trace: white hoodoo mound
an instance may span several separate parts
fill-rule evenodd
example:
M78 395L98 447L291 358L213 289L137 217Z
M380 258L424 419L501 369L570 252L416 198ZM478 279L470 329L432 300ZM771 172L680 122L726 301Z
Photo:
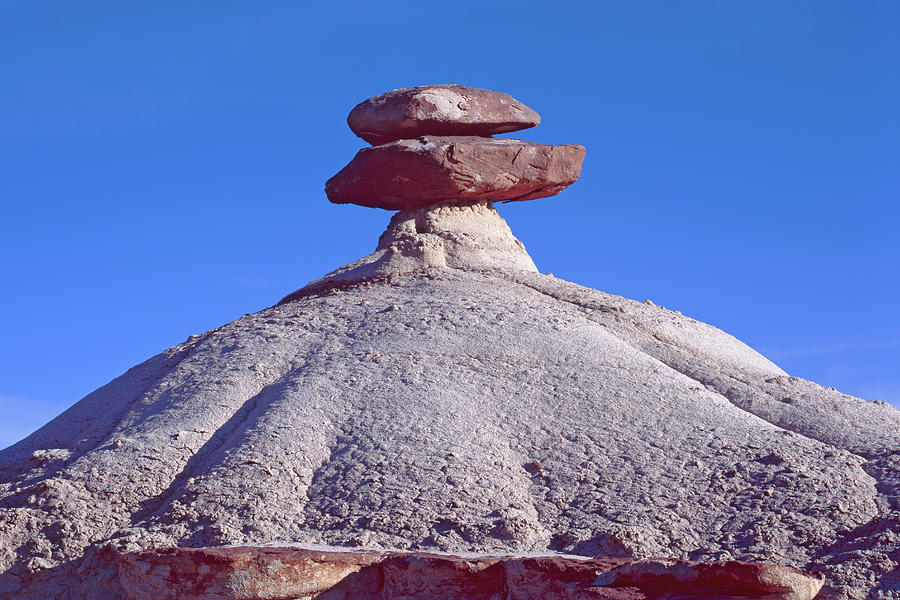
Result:
M900 598L900 448L900 412L883 402L867 402L794 378L734 338L676 312L595 291L540 273L490 204L442 206L396 214L373 255L333 272L275 306L195 337L145 362L83 399L43 428L0 454L0 598L120 598L113 549L288 542L455 551L556 551L586 555L763 560L824 572L827 582L821 597Z

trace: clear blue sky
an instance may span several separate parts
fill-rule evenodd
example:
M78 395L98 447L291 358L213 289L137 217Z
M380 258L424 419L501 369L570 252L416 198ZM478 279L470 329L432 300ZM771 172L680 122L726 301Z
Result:
M598 289L666 306L715 325L754 346L789 372L861 397L900 402L900 1L778 1L385 2L0 0L0 228L2 338L0 349L0 447L12 442L130 367L178 341L265 307L328 270L372 251L390 213L326 201L322 185L364 145L345 126L346 113L359 101L392 88L447 81L506 91L541 112L544 123L520 137L548 143L581 143L589 149L581 181L558 197L499 207L542 271Z

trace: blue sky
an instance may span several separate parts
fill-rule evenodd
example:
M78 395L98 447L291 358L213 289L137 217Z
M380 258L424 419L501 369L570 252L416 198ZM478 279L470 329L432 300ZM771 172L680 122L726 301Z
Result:
M0 0L0 180L3 337L0 341L0 447L11 443L129 367L192 335L265 307L328 270L370 252L389 218L388 212L326 202L322 185L365 144L346 128L345 115L359 101L392 88L449 81L508 92L542 113L543 124L520 135L535 142L584 144L588 150L582 180L558 197L499 207L542 271L591 287L669 307L717 326L753 346L789 372L855 395L900 404L900 207L900 3L811 1L457 2L447 3L162 1L156 2Z

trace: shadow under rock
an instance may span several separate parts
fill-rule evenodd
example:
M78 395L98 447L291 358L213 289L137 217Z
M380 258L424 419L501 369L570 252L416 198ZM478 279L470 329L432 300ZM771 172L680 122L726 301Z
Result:
M122 600L126 593L119 579L116 552L104 542L100 545L88 548L84 555L76 559L60 563L53 567L23 574L21 564L0 574L0 596L22 600L46 600L50 598L60 600Z

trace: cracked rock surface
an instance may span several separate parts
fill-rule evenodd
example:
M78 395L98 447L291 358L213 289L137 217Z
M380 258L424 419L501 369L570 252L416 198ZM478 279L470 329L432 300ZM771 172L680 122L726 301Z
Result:
M330 201L339 204L349 203L390 210L404 210L424 208L442 201L464 204L475 202L521 201L554 196L580 178L585 148L579 145L548 145L509 139L457 136L432 136L428 135L361 149L352 161L326 183L326 192Z
M824 572L827 581L819 598L900 598L900 447L900 412L885 403L863 401L791 376L728 334L676 312L596 291L540 274L489 204L399 213L374 254L290 296L282 303L187 340L137 366L88 396L31 436L0 453L0 598L122 598L115 554L154 547L293 542L459 552L560 552L589 556L764 561Z

